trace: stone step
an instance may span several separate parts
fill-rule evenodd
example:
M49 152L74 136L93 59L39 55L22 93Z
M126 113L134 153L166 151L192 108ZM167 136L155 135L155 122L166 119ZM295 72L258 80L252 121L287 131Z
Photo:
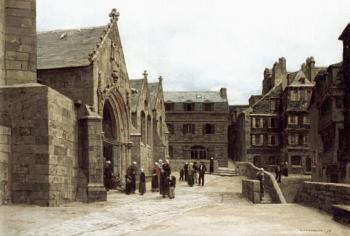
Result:
M263 204L272 204L272 200L271 196L267 193L265 191L264 196L261 201L260 203Z

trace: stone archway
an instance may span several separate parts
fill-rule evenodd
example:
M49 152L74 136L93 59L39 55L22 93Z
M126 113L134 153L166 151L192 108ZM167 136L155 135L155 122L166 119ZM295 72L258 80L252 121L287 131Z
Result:
M103 154L108 156L106 159L110 159L113 164L113 170L115 174L120 176L120 177L125 175L126 169L129 164L130 160L130 138L129 134L130 126L130 114L128 107L124 101L123 97L118 90L116 88L109 90L109 93L104 96L106 98L101 102L103 105L103 109L100 110L100 114L103 119L104 147Z

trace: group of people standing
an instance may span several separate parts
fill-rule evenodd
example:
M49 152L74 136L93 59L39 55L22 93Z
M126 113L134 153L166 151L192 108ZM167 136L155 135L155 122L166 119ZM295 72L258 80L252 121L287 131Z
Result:
M180 171L180 174L179 181L187 181L188 184L191 188L195 183L199 186L204 186L204 179L207 168L204 162L202 161L198 166L197 162L189 163L186 162L183 167ZM213 173L214 169L213 160L213 158L211 158L210 165L210 173Z
M162 160L158 160L160 161L155 163L152 173L151 191L154 192L158 192L159 190L160 196L161 194L164 199L167 195L172 200L175 196L176 178L175 176L171 176L171 167L169 161L170 160L165 160L164 164Z

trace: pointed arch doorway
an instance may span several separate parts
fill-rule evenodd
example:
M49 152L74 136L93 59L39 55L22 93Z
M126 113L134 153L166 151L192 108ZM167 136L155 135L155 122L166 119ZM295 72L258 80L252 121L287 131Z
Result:
M102 126L104 134L103 139L103 153L104 161L110 161L112 165L113 171L113 173L118 172L118 171L120 167L118 166L120 162L119 160L120 156L120 146L118 141L117 122L116 118L113 111L112 107L108 100L106 100L104 104L103 111L103 121Z

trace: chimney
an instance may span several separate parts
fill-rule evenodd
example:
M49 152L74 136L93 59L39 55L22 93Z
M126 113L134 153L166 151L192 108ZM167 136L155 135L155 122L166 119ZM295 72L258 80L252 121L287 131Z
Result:
M220 96L223 98L227 99L227 89L225 88L221 88L220 91Z

